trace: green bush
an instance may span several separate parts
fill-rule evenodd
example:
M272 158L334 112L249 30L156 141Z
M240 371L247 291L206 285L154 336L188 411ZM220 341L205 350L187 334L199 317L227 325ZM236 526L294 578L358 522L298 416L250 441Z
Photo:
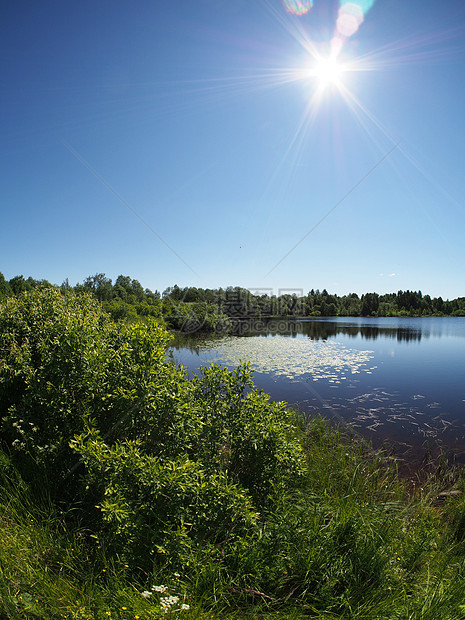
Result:
M156 325L123 325L114 323L97 302L86 295L79 295L50 288L26 293L18 298L8 299L0 308L0 405L2 413L1 436L2 444L23 463L29 458L44 469L57 482L67 474L76 463L76 457L69 447L70 439L90 426L95 426L108 438L113 441L131 431L133 427L142 424L136 413L144 408L155 377L165 369L164 356L168 338L165 330Z
M202 303L200 302L188 303L171 299L163 299L162 309L163 318L171 329L185 333L205 332L215 331L222 332L227 330L230 326L229 319L218 305L211 303Z
M7 301L0 309L0 402L3 412L1 441L28 479L33 479L32 470L38 466L37 476L48 479L51 493L58 500L79 501L81 523L112 539L116 531L121 542L111 544L116 552L147 568L163 560L153 549L169 547L171 558L176 558L174 539L183 542L177 555L184 560L194 551L214 546L233 529L232 545L237 537L254 535L254 516L259 508L266 506L281 483L298 486L306 469L301 444L284 404L271 403L269 397L253 388L247 365L231 372L216 366L204 370L202 376L187 381L183 370L166 361L167 332L156 323L132 324L114 323L95 300L86 295L51 289L37 290ZM95 518L94 505L99 507L100 517Z
M286 479L288 486L298 485L305 472L305 460L300 439L295 427L293 417L284 404L271 401L269 395L255 389L251 380L251 372L248 365L243 365L232 372L218 366L214 365L202 370L202 376L192 380L194 390L193 397L202 408L202 432L195 450L200 459L209 467L222 468L239 484L249 490L258 506L265 504L273 484Z
M181 455L175 460L164 460L144 454L135 443L119 444L109 448L95 433L89 436L78 437L72 444L82 457L87 469L87 482L101 488L99 508L103 516L103 526L99 533L99 540L109 550L136 568L141 568L150 573L154 565L161 566L167 565L178 570L185 570L193 553L200 549L207 549L239 538L254 530L258 516L247 493L229 480L225 472L207 474L201 464Z

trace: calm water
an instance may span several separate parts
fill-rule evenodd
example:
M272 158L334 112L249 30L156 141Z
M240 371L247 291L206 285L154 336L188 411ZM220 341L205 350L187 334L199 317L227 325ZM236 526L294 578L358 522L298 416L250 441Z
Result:
M276 400L284 400L308 413L321 412L328 417L350 422L360 434L371 439L376 446L386 441L404 447L403 454L410 454L410 459L418 458L425 445L439 443L460 455L465 452L465 318L337 318L274 322L251 326L242 322L240 332L245 335L208 338L192 336L178 340L172 350L176 362L181 363L192 372L198 372L200 366L215 362L234 368L241 360L250 360L256 385L269 393Z

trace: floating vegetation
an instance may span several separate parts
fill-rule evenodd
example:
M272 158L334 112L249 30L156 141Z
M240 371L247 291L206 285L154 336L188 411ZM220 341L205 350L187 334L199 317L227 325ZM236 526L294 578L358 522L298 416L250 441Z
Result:
M289 399L289 391L286 396L291 405L296 405L308 414L324 412L329 417L350 422L353 428L369 431L371 436L407 439L411 441L448 437L455 441L456 424L438 402L415 390L409 395L394 391L386 391L385 386L376 385L382 378L382 373L376 374L375 355L374 351L354 349L340 342L323 339L315 340L302 336L267 335L250 337L238 336L224 336L220 339L209 337L196 342L195 352L205 365L212 362L236 368L241 362L250 362L254 371L268 376L277 382L288 385L300 383L306 385L313 397L304 400L302 390L297 390L295 400ZM433 418L433 412L440 414Z
M373 358L373 352L351 349L340 343L332 341L316 341L304 338L291 338L282 336L249 338L239 337L228 337L219 342L205 341L202 348L215 349L216 356L212 361L237 367L241 362L249 361L254 369L258 372L282 376L290 380L313 381L325 380L331 383L337 384L361 372L371 372L377 366L367 366Z
M376 387L372 391L358 395L352 398L333 398L330 407L333 415L343 418L350 419L353 428L367 429L374 432L384 427L384 435L391 436L395 434L394 430L405 437L409 435L416 434L424 438L434 438L447 432L453 432L454 423L440 415L433 418L425 416L425 412L405 401L399 393L390 393ZM426 399L424 395L416 394L411 397L414 401ZM434 402L425 405L429 408L436 408L439 404ZM346 412L350 413L348 418Z

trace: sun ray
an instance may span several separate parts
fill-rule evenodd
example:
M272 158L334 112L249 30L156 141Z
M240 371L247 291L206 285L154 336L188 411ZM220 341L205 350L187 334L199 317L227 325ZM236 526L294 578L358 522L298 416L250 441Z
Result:
M279 162L271 176L262 196L262 201L271 190L273 183L279 174L283 169L286 163L290 164L291 171L296 169L301 153L307 138L317 118L318 105L316 93L312 98L307 105L291 138L288 145L282 155ZM291 183L291 179L288 179L287 186ZM292 156L292 162L289 161Z
M126 95L120 114L148 109L156 104L156 115L191 113L205 104L222 104L250 94L301 83L305 85L311 77L317 90L325 90L331 85L335 91L347 93L351 73L381 70L403 66L450 60L464 54L463 45L441 48L440 44L464 34L463 24L439 33L426 33L395 42L354 58L350 58L350 44L336 51L337 67L332 57L331 42L317 44L311 40L303 25L303 21L280 10L268 0L261 0L262 4L272 16L302 48L308 59L307 65L267 67L254 71L240 70L235 74L221 77L217 76L175 81L163 84L157 81L131 85L138 96ZM313 104L321 101L321 91L316 98L312 98ZM184 97L175 97L181 89ZM312 70L308 65L315 65Z
M260 67L254 70L241 69L229 75L204 77L161 83L157 81L131 85L135 88L122 102L117 114L124 115L130 112L153 110L155 116L186 114L191 116L206 106L230 104L236 99L244 98L253 94L291 86L297 91L308 91L308 101L295 120L295 128L264 191L265 196L282 172L298 166L309 135L312 131L321 108L329 97L342 97L367 135L379 148L383 148L382 136L391 142L396 142L391 133L359 99L350 87L351 74L382 70L434 61L441 62L457 56L458 51L464 53L463 44L455 47L441 45L464 34L463 24L435 34L426 32L383 46L356 57L351 57L352 48L349 39L338 38L336 30L332 41L315 43L305 28L309 21L283 11L281 4L267 0L260 0L261 4L300 47L306 60L297 59L293 66L286 66L284 58L280 66ZM293 172L289 172L288 187Z
M363 121L367 119L392 143L396 143L398 142L387 128L355 95L351 90L342 85L341 86L341 93L346 103L359 121L360 125L364 128L366 132L370 135L367 126Z

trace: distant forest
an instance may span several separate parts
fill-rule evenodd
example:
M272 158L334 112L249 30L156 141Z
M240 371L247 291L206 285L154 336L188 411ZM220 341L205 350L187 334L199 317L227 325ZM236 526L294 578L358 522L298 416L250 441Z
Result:
M115 282L102 273L87 277L84 282L71 286L67 280L60 286L41 280L16 276L7 281L0 272L0 300L40 287L52 287L89 293L103 304L105 310L116 320L132 321L150 317L160 320L172 329L184 331L225 329L234 319L253 318L340 316L362 317L379 316L465 316L465 297L449 300L424 294L420 291L400 290L396 293L379 294L374 292L361 295L354 293L342 296L331 294L326 290L311 289L307 294L286 293L276 296L264 289L253 292L240 287L209 289L173 286L160 293L143 287L138 280L122 275L118 276Z

